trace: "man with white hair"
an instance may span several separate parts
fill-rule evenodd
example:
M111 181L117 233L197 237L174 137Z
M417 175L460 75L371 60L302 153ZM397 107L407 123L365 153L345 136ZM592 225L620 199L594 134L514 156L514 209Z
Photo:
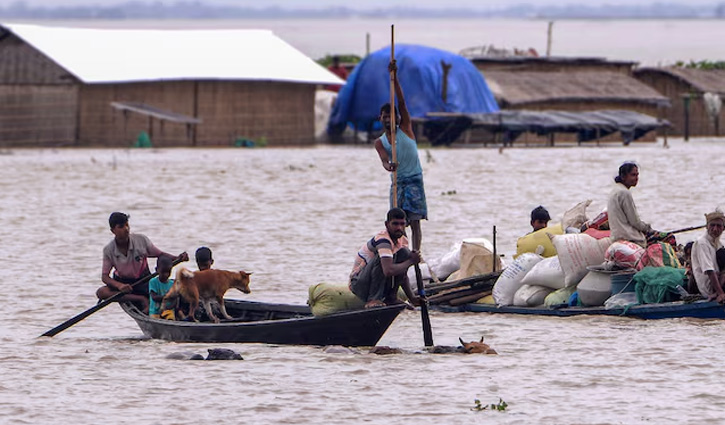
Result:
M719 302L725 302L725 292L723 289L723 284L725 280L721 274L721 268L717 260L717 251L723 247L720 240L725 224L725 216L718 208L713 212L705 214L707 225L707 232L696 240L692 248L692 271L700 293L709 300L715 299Z

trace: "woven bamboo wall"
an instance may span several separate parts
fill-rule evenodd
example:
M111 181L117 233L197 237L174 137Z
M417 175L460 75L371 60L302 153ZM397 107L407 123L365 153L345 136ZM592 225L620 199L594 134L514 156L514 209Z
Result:
M314 106L315 86L307 84L249 81L241 82L223 81L199 82L198 112L204 123L198 126L198 146L229 146L238 138L245 138L257 141L265 138L270 146L297 146L314 144Z
M192 99L193 95L193 82L155 82L149 83L104 84L82 86L80 92L81 105L80 110L80 144L98 146L131 146L136 140L141 131L147 131L152 139L154 146L160 147L171 146L191 146L191 141L187 136L186 125L166 122L162 124L158 119L151 120L146 116L136 113L120 111L111 107L111 102L140 102L163 109L187 115L193 115Z
M196 129L196 146L231 146L238 137L256 140L265 138L269 146L293 145L297 146L314 143L314 86L301 84L247 81L204 81L200 82L182 81L92 85L81 87L80 129L80 141L82 145L127 146L133 144L141 131L147 131L151 136L153 145L157 147L194 145L194 139L185 124L158 121L132 112L123 112L110 107L112 101L139 102L168 111L201 118L203 122Z
M0 35L0 84L72 84L77 80L66 71L37 50L14 35L15 34Z
M665 118L672 123L671 135L683 137L685 126L683 94L692 93L694 97L690 100L689 116L689 133L691 137L710 137L725 134L725 108L722 108L719 117L720 127L718 135L714 123L707 113L701 93L688 84L672 76L661 73L642 72L636 75L639 80L671 99L672 107L665 113Z
M67 146L75 143L76 137L76 117L78 102L78 90L76 86L68 85L0 85L0 146L7 147Z

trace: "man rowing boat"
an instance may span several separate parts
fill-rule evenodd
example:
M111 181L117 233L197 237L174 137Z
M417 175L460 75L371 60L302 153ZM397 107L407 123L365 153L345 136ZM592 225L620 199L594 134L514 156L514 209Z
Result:
M149 290L148 282L132 286L137 281L151 274L148 266L147 257L167 257L172 260L179 258L183 261L188 261L188 256L185 251L177 257L159 250L144 234L130 234L129 215L119 212L113 212L109 218L110 231L114 234L114 239L105 246L103 252L103 260L101 281L105 284L95 292L99 300L107 299L119 292L127 294L118 300L136 303L144 313L148 314L149 304ZM113 269L113 276L109 275Z

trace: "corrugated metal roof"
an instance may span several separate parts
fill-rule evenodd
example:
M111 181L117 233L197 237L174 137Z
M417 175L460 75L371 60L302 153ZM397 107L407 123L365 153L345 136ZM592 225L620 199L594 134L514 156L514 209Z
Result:
M44 54L85 83L104 83L167 80L254 80L292 82L314 84L345 84L342 80L278 37L268 30L215 29L209 30L196 30L105 29L52 27L20 24L1 24L7 29Z

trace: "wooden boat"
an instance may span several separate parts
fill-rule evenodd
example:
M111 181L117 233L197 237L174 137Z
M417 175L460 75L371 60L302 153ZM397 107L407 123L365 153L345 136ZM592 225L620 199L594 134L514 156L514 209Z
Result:
M453 307L445 306L435 306L438 310L446 312L472 312L517 314L564 317L579 315L600 315L619 316L646 319L698 318L703 319L725 319L725 305L712 301L701 300L691 303L685 303L681 301L657 304L649 304L637 305L626 308L614 308L609 310L602 306L598 307L565 307L557 308L535 307L498 306L490 304L467 304Z
M406 307L402 304L377 308L336 313L322 317L313 316L309 306L266 303L226 299L225 304L227 312L236 319L224 320L220 323L175 321L151 318L129 303L120 303L123 310L133 318L147 337L178 342L214 342L255 343L315 345L373 346L377 343L400 312Z

